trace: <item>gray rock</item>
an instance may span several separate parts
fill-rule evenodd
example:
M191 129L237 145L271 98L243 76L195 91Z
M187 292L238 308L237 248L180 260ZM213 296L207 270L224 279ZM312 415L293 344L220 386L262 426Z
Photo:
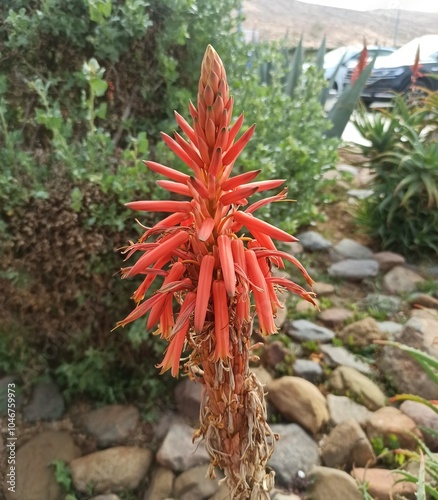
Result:
M60 419L64 413L65 407L63 398L57 386L52 380L37 383L33 389L30 401L23 407L23 415L26 422L36 422L42 420L48 421Z
M317 445L302 428L294 424L275 424L271 426L274 433L278 433L281 437L276 444L274 452L268 463L276 473L276 484L281 487L292 488L299 477L300 472L306 474L311 470L313 466L319 464L319 457Z
M111 445L121 444L125 443L129 435L134 431L138 424L140 419L140 414L137 408L132 405L107 405L96 410L92 411L82 416L82 423L87 433L96 439L98 446L103 447L107 447Z
M389 321L385 321L383 322L377 322L380 331L384 334L386 334L387 338L392 339L393 339L395 335L401 332L404 326L400 324L395 322Z
M425 280L418 274L411 270L401 266L396 266L383 276L383 285L386 291L392 294L402 294L412 292L416 289L418 284Z
M349 419L337 425L326 438L321 447L321 458L324 464L330 467L345 467L348 471L354 466L363 467L373 465L376 461L372 446L364 432L357 421L353 419Z
M334 264L329 267L328 272L330 276L341 278L350 281L361 281L366 278L378 276L378 265L375 260L367 259L361 260L347 259Z
M354 355L342 347L338 347L326 344L321 346L321 350L330 360L332 365L339 365L352 367L362 373L369 374L372 372L370 365L360 360Z
M202 390L201 384L188 378L184 378L186 379L177 385L174 392L176 405L179 413L187 417L192 421L197 422L199 419L200 406Z
M345 344L349 345L351 344L355 346L362 347L368 346L376 340L384 338L384 334L380 330L376 321L371 317L367 317L363 319L350 324L345 327L338 333L338 337L343 340Z
M335 292L335 288L332 284L321 282L315 282L312 287L314 292L320 297L330 295L334 293Z
M355 402L345 396L338 396L331 394L327 394L327 402L330 415L330 420L335 426L347 420L352 419L356 420L361 426L370 418L371 412L366 407Z
M18 377L14 375L10 375L0 378L0 417L6 415L8 411L8 386L9 390L13 391L13 397L14 401L13 403L15 412L20 411L23 404L23 398L21 386L20 386Z
M345 472L327 467L316 466L311 471L310 476L311 486L309 490L309 494L307 498L310 500L362 500L363 496L359 491L357 484L351 476Z
M194 431L190 426L180 419L175 418L173 421L168 432L161 445L156 455L156 459L159 464L174 471L184 471L200 464L208 462L210 460L203 441L194 443L192 441Z
M371 259L372 253L370 249L350 239L345 238L333 247L333 256L335 260L356 259L354 260Z
M393 314L398 312L402 305L402 300L398 297L394 296L390 296L382 294L372 294L368 294L364 300L359 303L362 308L370 308L374 309L378 311L385 312L389 314Z
M54 460L61 460L67 463L80 456L80 449L75 445L71 436L66 432L45 431L37 435L18 449L16 453L16 486L15 493L7 491L5 492L7 500L59 500L62 496L62 490L55 477L54 468L49 466Z
M353 317L353 311L343 308L337 308L333 307L323 311L318 315L318 319L326 325L335 328L340 326Z
M291 328L287 330L287 334L294 339L301 342L306 341L311 341L328 342L332 340L335 336L334 332L329 329L315 324L309 321L303 319L291 321Z
M403 266L405 263L405 258L401 255L392 252L384 251L373 254L373 258L379 263L379 267L381 271L387 271L391 270L394 266Z
M358 168L348 164L338 164L336 167L337 170L341 172L345 172L349 174L353 177L354 177L358 176L359 172Z
M357 402L361 403L369 409L374 410L385 406L386 398L384 394L378 386L374 382L364 375L353 368L345 366L340 366L334 370L330 376L329 383L332 389L343 395L347 394L352 395Z
M302 233L297 236L302 246L307 250L311 251L315 251L328 250L332 246L330 242L323 237L318 233L314 231L308 231L303 233Z
M220 478L213 480L208 477L208 465L198 465L182 473L175 479L174 486L174 495L181 500L203 500L209 498L217 492L219 488L218 482Z
M365 199L373 195L373 190L367 189L351 189L347 191L348 195L358 199L361 200Z
M119 446L95 452L71 461L70 466L74 487L79 491L84 493L88 492L91 485L94 493L104 493L110 491L135 490L147 473L152 462L153 454L150 450L138 447L125 447Z
M310 360L302 359L297 359L293 364L293 373L297 376L305 379L312 383L316 383L321 380L323 375L323 371L319 363Z
M432 409L423 404L416 402L407 400L401 404L400 409L404 414L408 416L413 420L423 433L424 441L431 451L438 452L438 414ZM429 428L433 433L428 432Z

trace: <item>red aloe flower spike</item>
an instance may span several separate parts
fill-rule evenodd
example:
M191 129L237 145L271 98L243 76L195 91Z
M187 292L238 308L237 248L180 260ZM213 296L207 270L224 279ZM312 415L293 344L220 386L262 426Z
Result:
M257 177L262 170L256 170L254 171L250 171L230 178L221 184L221 189L224 191L228 191L236 188L240 186L245 183L249 182Z
M189 177L188 175L177 171L173 169L152 161L143 161L149 169L155 172L163 175L177 182L186 183Z
M244 133L232 147L228 150L223 159L223 164L228 165L234 162L240 154L253 135L255 128L255 123Z
M215 361L220 359L225 360L229 357L229 323L228 306L226 284L221 280L219 281L215 281L212 288L215 319L214 328L215 326L215 336L216 342L214 356Z
M350 82L352 84L357 80L365 68L367 64L368 60L368 51L366 41L364 38L363 44L363 48L360 54L360 56L357 64L353 71Z
M137 201L126 203L125 206L134 210L142 211L161 212L188 212L192 211L192 206L190 202L186 202L172 201L166 200L164 201Z
M210 292L215 262L213 255L207 255L202 258L199 274L198 287L196 297L195 315L194 322L195 332L200 333L204 325L208 305L211 293Z
M188 123L179 113L175 111L174 113L177 122L180 127L192 143L196 146L197 146L197 138L195 133L193 129Z
M220 235L218 238L218 244L220 263L226 289L229 297L233 297L235 294L236 276L235 276L233 256L231 246L231 241L229 237L225 235Z
M247 227L250 232L253 229L281 241L290 242L294 242L298 240L282 230L277 228L266 222L260 220L244 212L239 211L234 213L234 217L235 221Z
M242 200L258 191L258 187L241 186L230 192L223 194L220 198L220 202L224 205L237 204L241 200Z
M160 180L156 181L157 185L170 192L176 193L185 196L191 196L191 193L187 185L186 185L176 182L164 180Z

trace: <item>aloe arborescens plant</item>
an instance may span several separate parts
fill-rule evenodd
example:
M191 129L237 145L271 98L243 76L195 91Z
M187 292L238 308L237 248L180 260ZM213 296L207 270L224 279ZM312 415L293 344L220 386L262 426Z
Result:
M143 281L132 296L138 306L118 326L123 326L149 313L147 324L148 330L158 325L156 333L170 343L160 366L162 373L170 369L173 376L177 376L182 366L185 373L203 383L203 400L201 404L200 425L194 437L203 437L211 458L210 475L214 478L214 466L223 469L232 499L251 499L268 498L273 484L273 473L266 474L266 464L273 451L275 437L267 424L263 387L249 369L253 310L250 303L253 297L260 331L264 336L277 332L274 320L277 308L282 307L277 294L287 288L314 304L313 294L290 280L271 274L271 265L284 269L283 259L289 260L298 268L310 286L313 282L303 267L293 256L276 249L272 239L288 242L297 241L294 237L254 216L254 212L260 207L286 198L286 190L247 206L247 198L257 192L273 189L283 184L282 180L254 182L259 170L231 176L234 163L254 132L254 125L235 140L243 122L242 114L231 127L233 100L230 96L224 67L215 50L209 45L202 63L198 92L197 109L191 102L189 108L193 126L176 112L176 121L188 139L175 132L174 139L162 133L164 142L191 170L191 176L152 161L145 162L151 170L168 178L157 182L163 189L187 197L187 201L135 201L127 204L134 210L168 212L169 216L146 231L137 243L131 243L125 250L127 258L138 252L141 256L135 264L121 270L124 278L142 275ZM148 289L157 277L163 278L161 287L145 300Z

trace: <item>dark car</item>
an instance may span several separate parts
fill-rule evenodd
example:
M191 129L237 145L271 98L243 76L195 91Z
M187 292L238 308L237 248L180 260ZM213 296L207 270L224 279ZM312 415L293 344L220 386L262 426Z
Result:
M396 93L406 93L411 88L412 68L416 60L417 49L420 48L420 58L419 75L416 81L417 86L433 90L438 90L438 40L438 35L427 35L422 37L414 39L390 55L377 61L375 67L372 72L361 95L363 101L367 104L378 101L387 101L392 99Z

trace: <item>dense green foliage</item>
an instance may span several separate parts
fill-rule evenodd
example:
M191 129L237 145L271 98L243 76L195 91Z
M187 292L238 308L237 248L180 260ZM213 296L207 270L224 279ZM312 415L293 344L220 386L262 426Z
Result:
M438 128L438 93L433 93L408 104L402 97L395 99L394 106L391 110L366 116L364 111L354 123L365 139L369 140L369 145L360 147L367 158L365 165L370 167L375 174L373 181L373 195L362 203L358 216L358 220L372 236L379 240L381 247L400 252L410 257L432 255L438 253L438 149L437 134Z

